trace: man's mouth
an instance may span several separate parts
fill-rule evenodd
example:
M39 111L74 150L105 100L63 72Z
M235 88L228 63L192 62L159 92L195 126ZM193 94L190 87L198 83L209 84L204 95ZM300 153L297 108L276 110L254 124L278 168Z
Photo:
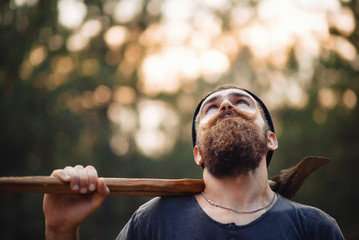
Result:
M222 116L221 119L226 119L236 117L232 114L226 114Z
M231 110L228 110L220 113L215 117L209 120L206 125L209 127L213 126L218 122L222 120L226 120L225 121L237 118L239 117L244 119L244 117L240 115L240 114Z
M225 111L227 112L222 112L224 113L220 114L218 118L221 119L226 119L231 118L238 117L238 114L235 113L231 111Z

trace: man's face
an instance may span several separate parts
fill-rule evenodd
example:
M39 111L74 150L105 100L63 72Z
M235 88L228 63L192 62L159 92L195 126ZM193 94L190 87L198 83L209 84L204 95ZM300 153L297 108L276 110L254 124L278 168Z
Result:
M214 93L207 98L203 103L198 116L197 129L199 152L204 162L206 169L214 176L218 178L231 177L235 177L241 174L246 174L256 169L267 152L267 133L268 127L261 114L261 110L254 98L242 90L236 89L226 89Z

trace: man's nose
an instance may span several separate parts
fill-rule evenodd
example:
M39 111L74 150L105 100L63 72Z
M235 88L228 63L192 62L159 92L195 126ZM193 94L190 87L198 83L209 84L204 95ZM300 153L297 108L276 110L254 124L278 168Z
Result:
M229 110L233 108L234 108L234 107L230 101L229 100L225 100L221 103L220 110L221 111Z

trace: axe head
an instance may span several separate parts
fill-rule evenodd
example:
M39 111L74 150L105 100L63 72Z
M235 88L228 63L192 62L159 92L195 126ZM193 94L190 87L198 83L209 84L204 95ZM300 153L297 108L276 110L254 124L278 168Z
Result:
M325 157L318 157L310 156L306 157L293 167L288 169L281 170L278 175L269 180L270 185L272 190L289 199L293 198L297 192L300 188L306 178L313 172L328 163L330 159Z

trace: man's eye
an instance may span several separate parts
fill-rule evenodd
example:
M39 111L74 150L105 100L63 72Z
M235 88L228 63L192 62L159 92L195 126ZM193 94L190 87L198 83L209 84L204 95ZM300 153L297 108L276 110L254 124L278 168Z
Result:
M244 100L240 100L236 103L239 104L243 104L248 105L250 104L246 101Z
M211 110L215 109L218 107L215 105L211 105L207 108L206 112L207 112Z

